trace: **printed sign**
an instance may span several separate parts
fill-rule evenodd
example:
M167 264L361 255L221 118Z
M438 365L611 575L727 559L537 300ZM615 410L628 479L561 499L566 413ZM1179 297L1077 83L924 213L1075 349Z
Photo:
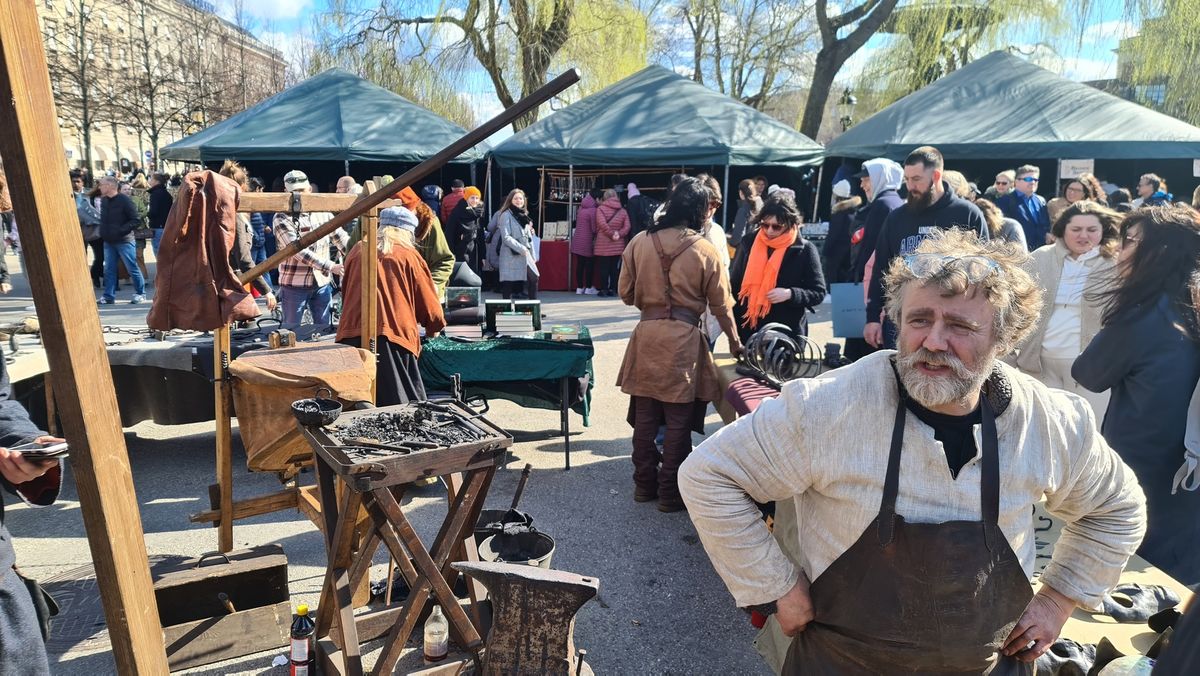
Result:
M1200 177L1200 159L1193 159L1193 177Z
M1059 179L1074 179L1085 173L1094 174L1094 159L1064 159L1060 161Z

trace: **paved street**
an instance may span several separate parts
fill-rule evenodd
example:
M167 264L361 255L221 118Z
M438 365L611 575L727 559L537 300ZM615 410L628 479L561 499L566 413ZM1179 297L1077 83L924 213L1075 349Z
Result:
M505 401L493 401L489 418L517 436L511 464L499 473L490 493L489 507L507 506L524 462L535 466L521 508L534 515L536 525L556 539L553 567L600 578L600 596L579 612L575 638L598 674L752 674L768 672L751 645L753 631L712 570L686 513L661 514L652 503L633 503L628 426L625 421L627 399L612 385L636 314L617 300L546 292L544 301L550 321L582 321L594 337L596 377L591 426L583 429L579 416L572 413L572 471L563 472L562 439L551 436L559 423L556 411L524 409ZM216 548L216 530L188 523L186 516L207 506L206 488L214 479L212 423L167 427L145 422L125 431L149 554L198 555ZM77 493L69 473L60 502L44 510L10 505L6 520L15 537L20 566L27 575L44 580L90 562ZM298 513L290 510L236 522L234 534L237 547L281 543L288 557L292 603L316 604L325 553L319 532ZM87 652L86 646L51 643L55 674L112 673L114 666L109 652ZM446 507L439 486L418 490L406 508L426 538L438 527ZM248 473L235 431L235 496L248 497L277 489L275 476ZM271 660L282 648L188 673L286 673L286 668L271 668ZM17 258L9 255L9 266L17 270L14 294L0 301L0 322L18 321L32 301ZM100 308L102 323L132 326L142 322L148 306L119 305ZM830 334L826 311L817 317L814 334L822 345ZM386 560L380 555L371 573L372 580L383 577ZM410 650L401 666L416 667L420 657ZM718 415L710 413L707 426L710 431L721 425Z

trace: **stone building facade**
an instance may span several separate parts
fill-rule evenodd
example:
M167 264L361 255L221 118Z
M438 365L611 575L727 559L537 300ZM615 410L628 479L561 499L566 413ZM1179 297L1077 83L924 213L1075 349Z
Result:
M159 148L213 124L284 89L287 65L281 51L260 41L248 31L218 15L213 4L205 0L37 0L62 137L62 150L68 168L88 167L94 176L108 171L127 172L135 166L152 167Z

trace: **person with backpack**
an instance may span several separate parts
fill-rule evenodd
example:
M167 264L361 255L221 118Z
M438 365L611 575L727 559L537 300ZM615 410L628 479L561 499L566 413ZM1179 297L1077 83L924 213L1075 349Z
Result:
M596 212L596 241L594 247L594 252L600 272L600 286L598 295L602 297L616 296L617 280L617 262L625 248L626 238L630 231L629 213L622 207L616 191L610 188L603 193L602 200Z

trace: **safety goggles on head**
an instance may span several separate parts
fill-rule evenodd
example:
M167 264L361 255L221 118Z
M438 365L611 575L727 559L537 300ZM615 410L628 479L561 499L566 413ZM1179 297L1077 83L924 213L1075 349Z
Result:
M949 272L960 272L965 275L970 284L980 283L1000 270L1000 265L992 259L979 255L957 256L927 253L907 254L902 259L907 268L919 279L930 279Z

